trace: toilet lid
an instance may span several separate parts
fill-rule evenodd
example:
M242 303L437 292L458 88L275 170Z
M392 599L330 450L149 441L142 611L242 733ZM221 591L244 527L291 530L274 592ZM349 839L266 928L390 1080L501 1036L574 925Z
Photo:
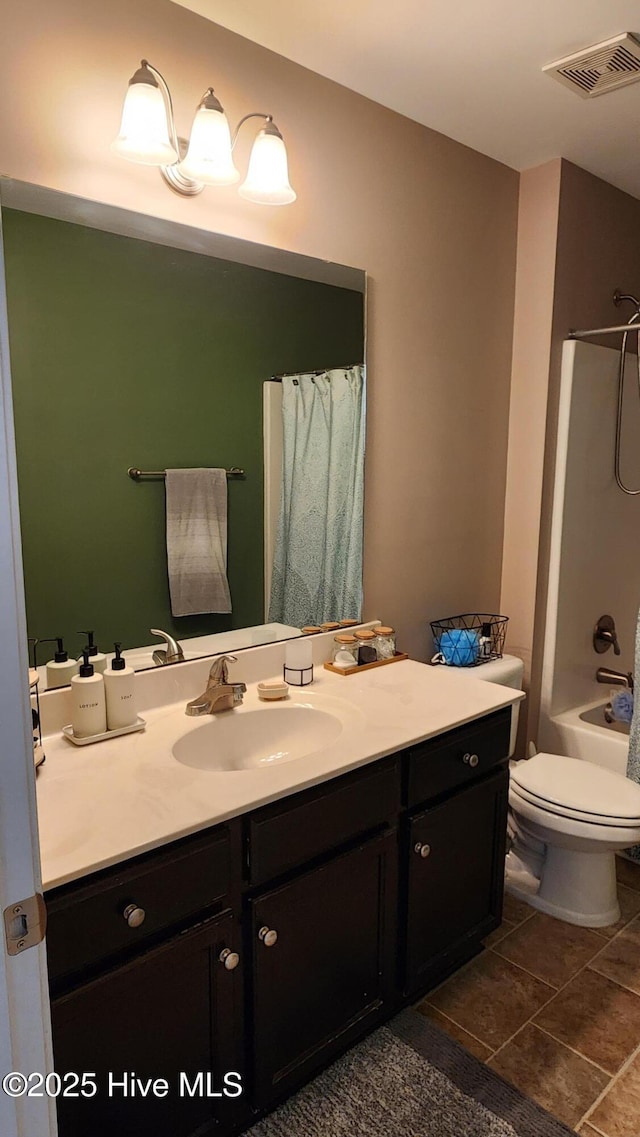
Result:
M640 822L640 786L621 775L589 762L564 756L539 753L530 759L514 764L511 769L511 780L515 787L521 788L532 803L539 802L543 809L546 803L556 807L562 807L580 814L615 821Z
M524 790L520 786L511 785L509 791L509 800L514 808L523 807L527 802L547 816L551 814L562 818L576 820L595 828L602 827L606 828L627 829L635 834L640 828L640 818L625 818L608 816L573 809L565 805L558 805L542 799ZM634 844L638 838L629 839L629 844Z

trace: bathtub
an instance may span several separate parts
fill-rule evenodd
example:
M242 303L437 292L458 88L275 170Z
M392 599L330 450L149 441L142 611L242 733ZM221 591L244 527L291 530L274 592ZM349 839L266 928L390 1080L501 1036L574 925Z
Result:
M605 702L601 699L568 710L548 718L542 715L538 741L538 749L550 753L558 753L592 762L620 774L626 774L629 737L627 724L607 724L604 715Z

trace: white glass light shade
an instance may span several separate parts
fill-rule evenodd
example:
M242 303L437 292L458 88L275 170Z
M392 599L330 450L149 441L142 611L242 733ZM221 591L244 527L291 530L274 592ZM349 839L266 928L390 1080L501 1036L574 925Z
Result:
M283 139L277 131L270 124L259 132L252 147L247 175L238 192L244 199L261 204L287 204L296 200L296 194L289 183L287 155Z
M128 160L143 164L157 166L170 165L178 161L179 156L170 140L165 102L162 93L157 85L152 85L147 82L132 82L128 88L124 103L120 131L111 148L115 153Z
M194 119L187 153L180 165L181 171L188 177L208 185L226 185L236 183L239 179L240 175L233 162L230 131L228 121L223 111L200 105L197 110Z

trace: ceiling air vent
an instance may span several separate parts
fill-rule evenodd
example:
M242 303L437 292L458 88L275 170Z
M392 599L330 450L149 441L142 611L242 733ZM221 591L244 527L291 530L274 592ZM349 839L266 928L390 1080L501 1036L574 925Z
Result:
M624 33L544 66L544 71L583 98L592 98L640 80L640 41L629 33Z

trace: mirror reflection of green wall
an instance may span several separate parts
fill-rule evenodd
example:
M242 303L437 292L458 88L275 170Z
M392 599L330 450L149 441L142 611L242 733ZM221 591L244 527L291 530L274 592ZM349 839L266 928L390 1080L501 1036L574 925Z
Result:
M272 374L348 365L363 359L363 298L362 293L11 209L2 212L28 627L30 637L64 636L73 655L83 646L77 629L94 627L98 644L107 649L116 639L131 647L148 643L152 625L185 638L264 622L262 384ZM240 466L247 477L228 482L228 568L233 614L173 618L170 611L166 561L164 482L160 479L135 483L126 475L129 466L152 470L186 466Z

